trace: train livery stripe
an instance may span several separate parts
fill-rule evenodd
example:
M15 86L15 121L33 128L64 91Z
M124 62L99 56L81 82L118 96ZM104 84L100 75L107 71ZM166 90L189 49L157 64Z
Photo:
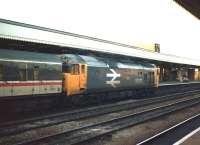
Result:
M18 82L12 81L14 82L10 81L8 82L0 82L0 87L15 87L30 86L47 86L54 85L58 86L57 85L61 86L62 85L62 81L39 81L33 82L35 81L28 82L30 81L24 82L26 81L22 82Z
M42 81L0 81L0 97L16 96L31 95L48 94L61 93L62 91L62 80L44 80Z
M25 63L34 63L43 64L56 65L62 65L62 63L60 62L47 62L43 61L45 62L41 61L37 61L23 60L9 59L4 59L0 58L0 61L10 62L14 62Z

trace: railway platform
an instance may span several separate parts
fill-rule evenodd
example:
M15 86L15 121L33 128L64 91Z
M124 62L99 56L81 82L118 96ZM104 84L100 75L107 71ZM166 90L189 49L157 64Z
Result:
M200 83L200 81L189 81L185 82L171 81L166 81L168 82L163 82L159 83L159 87L170 86L183 85L196 84Z
M199 140L200 136L200 127L195 130L191 132L187 135L174 144L175 145L196 145L200 144L200 138Z

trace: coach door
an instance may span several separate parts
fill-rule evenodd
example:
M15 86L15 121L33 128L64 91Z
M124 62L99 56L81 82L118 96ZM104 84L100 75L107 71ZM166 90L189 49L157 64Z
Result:
M154 77L155 81L154 79L155 85L157 87L158 87L160 82L160 68L156 68L154 72Z
M87 74L87 66L84 64L63 64L64 80L64 91L66 92L67 96L75 94L79 94L80 93L86 89Z

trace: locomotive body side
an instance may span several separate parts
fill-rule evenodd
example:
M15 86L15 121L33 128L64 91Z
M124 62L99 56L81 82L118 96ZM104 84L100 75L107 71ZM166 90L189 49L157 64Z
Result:
M118 60L99 57L90 56L86 56L80 55L80 56L88 66L87 81L87 87L86 92L96 92L111 91L127 89L131 89L146 88L154 87L155 85L155 69L156 69L154 65L147 63L141 63L137 62L129 61L122 62Z
M0 49L0 97L13 96L26 96L44 94L64 94L67 96L72 96L78 94L93 93L123 90L130 89L130 90L148 88L155 87L157 82L156 79L156 67L153 65L145 62L141 62L129 60L119 60L112 58L101 57L81 55L71 54L65 54L60 56L48 54L20 51Z

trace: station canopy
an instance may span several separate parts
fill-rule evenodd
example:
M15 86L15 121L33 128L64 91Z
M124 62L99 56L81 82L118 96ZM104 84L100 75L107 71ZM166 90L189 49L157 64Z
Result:
M0 19L0 39L3 40L9 40L16 41L29 42L37 44L41 44L57 46L59 46L54 48L56 49L59 47L63 49L73 49L75 53L76 52L80 50L83 51L88 51L104 53L109 54L114 54L138 58L152 61L165 62L179 64L189 65L196 66L200 67L200 61L182 57L154 52L151 52L143 50L143 49L128 45L120 43L105 40L86 36L82 35L75 34L62 31L46 28L32 25L16 22L3 19Z

